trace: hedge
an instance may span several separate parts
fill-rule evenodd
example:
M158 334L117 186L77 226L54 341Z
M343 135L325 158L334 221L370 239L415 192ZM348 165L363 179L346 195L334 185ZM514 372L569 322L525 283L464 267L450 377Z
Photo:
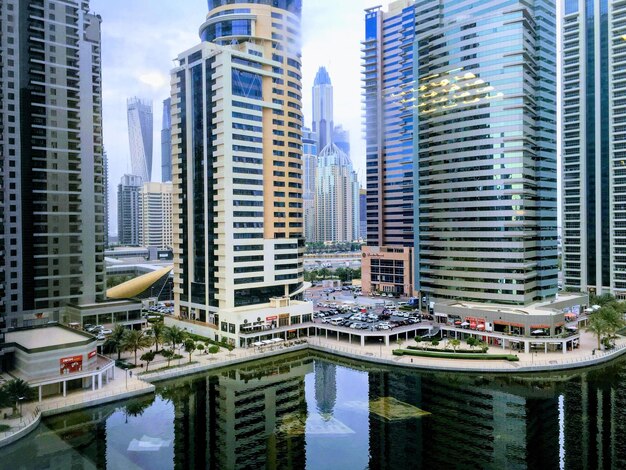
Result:
M412 350L424 351L439 352L443 351L439 348L425 347L425 348L417 346L412 346L410 345L406 348ZM475 354L482 353L481 349L479 348L474 350L468 349L457 349L455 353L464 353ZM451 347L447 352L454 352Z
M515 355L502 355L478 353L456 353L436 352L426 351L406 350L398 349L393 351L393 355L401 356L406 355L426 357L444 358L451 359L461 359L484 360L496 360L519 361L519 357Z

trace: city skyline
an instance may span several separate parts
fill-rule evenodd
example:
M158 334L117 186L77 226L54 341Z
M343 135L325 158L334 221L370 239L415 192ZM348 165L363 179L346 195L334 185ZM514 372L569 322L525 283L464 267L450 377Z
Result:
M169 74L174 65L173 60L180 51L197 43L197 30L208 12L206 0L190 0L175 5L170 2L146 0L123 2L119 0L93 0L90 5L93 11L102 16L103 94L103 123L104 143L109 159L109 193L113 195L122 175L131 173L126 120L126 98L137 95L154 102L157 110L153 136L154 147L152 181L161 181L161 141L160 104L170 95ZM306 117L305 125L311 127L311 90L317 68L325 66L333 78L335 91L334 122L341 122L350 133L351 159L361 182L365 180L365 147L362 137L360 113L354 111L361 107L360 70L360 43L364 38L363 9L381 4L385 7L391 1L357 0L338 4L329 0L303 1L302 29L303 33L302 57L303 91L303 111ZM110 234L117 234L117 206L112 197L109 204L110 214ZM329 8L333 8L333 16L327 14ZM341 49L335 46L341 42Z

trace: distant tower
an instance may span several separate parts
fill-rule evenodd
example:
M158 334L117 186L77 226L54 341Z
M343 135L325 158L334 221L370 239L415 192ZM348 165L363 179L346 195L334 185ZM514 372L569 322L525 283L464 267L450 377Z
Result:
M123 245L139 246L139 236L141 220L139 207L140 201L140 193L142 189L141 177L134 175L124 175L118 187L118 242Z
M304 233L306 241L314 241L315 235L315 220L316 222L315 207L316 177L317 159L317 155L318 151L316 142L317 136L308 128L302 128L303 136L302 140L303 144L303 194L304 216Z
M316 75L312 91L313 101L313 132L317 133L317 149L320 151L333 141L333 133L334 129L333 118L333 90L329 74L323 65L319 69Z
M172 171L171 148L171 98L168 98L163 101L163 115L161 135L161 164L162 172L161 181L164 182L172 181Z
M147 101L143 101L135 97L127 100L127 110L129 139L131 162L132 174L140 176L143 182L149 182L151 177L153 144L153 118L152 103Z
M359 198L360 186L350 160L348 156L334 144L330 144L320 152L317 163L316 176L316 189L315 210L316 214L315 233L315 242L351 242L359 238Z

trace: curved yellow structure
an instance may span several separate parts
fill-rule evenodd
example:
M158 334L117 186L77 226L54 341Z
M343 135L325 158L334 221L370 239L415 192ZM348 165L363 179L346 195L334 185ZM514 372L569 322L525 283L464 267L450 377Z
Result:
M128 299L135 298L148 289L154 284L169 273L173 268L173 266L169 266L164 268L145 274L118 285L107 290L106 294L108 299Z

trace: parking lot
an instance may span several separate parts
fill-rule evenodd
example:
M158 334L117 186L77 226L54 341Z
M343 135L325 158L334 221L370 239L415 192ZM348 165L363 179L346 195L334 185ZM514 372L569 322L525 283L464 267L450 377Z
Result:
M327 289L323 289L317 295L311 295L310 299L314 302L314 322L346 328L346 330L389 331L399 327L424 323L426 328L431 326L433 318L431 315L421 313L415 309L407 308L406 303L398 300L380 298L354 297L351 292Z

